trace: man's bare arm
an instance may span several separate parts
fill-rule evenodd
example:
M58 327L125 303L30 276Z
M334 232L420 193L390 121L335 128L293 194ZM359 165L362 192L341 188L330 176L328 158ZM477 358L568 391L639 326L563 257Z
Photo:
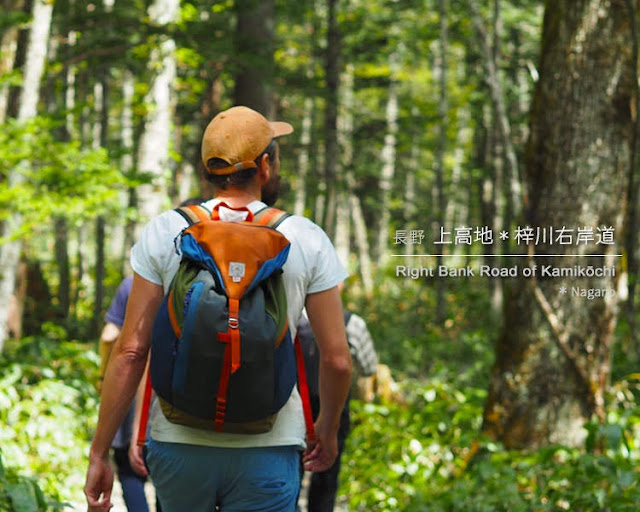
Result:
M306 469L313 471L322 471L331 466L337 455L337 433L341 413L348 395L351 376L351 360L345 330L343 308L338 288L334 288L325 291L308 295L306 301L306 308L310 323L319 348L320 355L319 378L320 410L315 426L318 439L317 445L308 449L304 459Z
M90 511L109 510L111 489L113 482L113 476L108 464L108 457L110 445L117 430L122 423L131 404L144 369L150 344L153 321L163 297L163 290L161 286L154 284L135 274L130 296L128 301L124 324L120 335L114 346L106 372L102 395L97 429L91 446L89 465L85 490Z

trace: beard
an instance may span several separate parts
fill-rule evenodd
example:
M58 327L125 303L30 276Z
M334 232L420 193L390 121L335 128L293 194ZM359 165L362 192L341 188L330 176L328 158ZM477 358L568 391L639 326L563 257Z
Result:
M278 199L282 190L282 185L279 173L278 175L272 176L266 184L262 187L261 194L261 200L268 206L273 206Z

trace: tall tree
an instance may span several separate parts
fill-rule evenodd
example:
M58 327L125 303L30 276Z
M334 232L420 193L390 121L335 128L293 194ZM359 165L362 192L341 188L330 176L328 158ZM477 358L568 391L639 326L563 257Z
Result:
M235 79L234 102L238 105L245 105L258 111L270 119L274 114L273 82L274 74L274 44L275 0L237 0L235 4L237 16L237 25L235 35Z
M388 255L389 237L389 226L391 217L390 208L392 187L396 169L396 155L398 124L398 83L397 76L400 65L399 61L400 57L399 53L396 49L390 53L388 60L390 75L390 81L386 106L386 121L387 129L381 154L382 168L379 182L381 191L380 204L380 222L377 240L377 247L378 265L382 266L386 261Z
M445 157L447 149L448 103L449 97L447 83L448 24L447 5L447 0L439 0L440 28L440 49L438 73L439 79L439 90L440 94L439 106L438 144L436 152L436 177L437 211L436 218L439 229L445 229L446 200L445 181ZM445 322L446 308L445 296L446 290L446 280L441 278L436 281L436 322L441 325ZM443 266L443 251L444 245L437 244L437 267Z
M4 29L0 38L0 77L9 73L13 70L17 48L19 31L17 18L5 31ZM0 84L0 123L4 122L6 118L9 100L9 93L10 87L8 82ZM1 4L4 12L17 17L21 14L24 6L24 0L3 0Z
M526 176L530 193L526 222L532 226L573 228L591 227L595 239L589 243L566 245L548 242L530 246L529 264L554 268L619 268L619 260L612 256L620 250L600 238L598 228L616 234L621 241L626 179L629 166L632 120L630 104L634 89L634 65L631 52L629 18L624 0L549 0L546 4L542 42L540 73L531 114L531 133L526 156ZM593 415L604 420L604 394L609 381L613 330L617 313L617 298L611 295L587 300L573 290L613 290L616 279L607 274L601 276L558 278L540 276L536 279L520 278L506 297L505 324L498 341L484 417L484 430L511 447L533 447L552 442L575 444L582 442L584 422Z
M159 214L167 205L168 201L169 152L170 148L174 83L176 75L176 63L174 54L176 47L175 41L169 35L160 35L159 45L153 49L149 63L149 70L154 74L146 100L150 109L146 117L144 130L141 136L138 149L137 164L138 171L152 175L152 183L137 188L138 202L144 220ZM179 0L156 0L149 8L149 15L151 22L159 27L165 27L176 20L179 8Z
M22 83L18 116L19 121L26 122L36 116L40 84L47 52L53 7L53 1L34 0L33 4L31 26ZM7 336L7 325L9 302L14 291L17 267L20 259L21 243L19 239L11 241L12 237L22 224L21 214L15 213L2 226L2 240L5 240L0 258L0 353ZM19 166L10 173L8 178L11 185L20 185L24 180L24 166Z
M335 231L335 220L337 195L340 184L338 182L339 175L338 170L339 166L338 129L337 125L339 94L339 86L341 59L341 40L338 19L339 0L327 0L328 9L327 20L328 25L325 67L326 93L324 128L325 145L324 176L326 191L326 198L324 208L324 219L323 226L328 235L332 237Z

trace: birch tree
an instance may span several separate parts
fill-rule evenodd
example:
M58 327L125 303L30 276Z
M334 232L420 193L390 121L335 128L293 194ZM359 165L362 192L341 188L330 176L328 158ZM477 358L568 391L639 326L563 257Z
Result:
M149 108L144 125L144 130L140 138L137 159L137 168L140 173L149 173L152 177L151 183L138 187L137 194L142 218L147 220L162 212L168 204L168 177L170 176L169 161L172 119L174 81L176 77L175 42L170 36L162 35L158 46L153 49L149 63L149 71L154 75L146 99ZM148 10L150 21L161 28L176 20L179 8L179 0L155 0Z
M440 26L440 50L438 71L439 81L439 111L438 144L436 152L436 199L437 209L436 218L439 229L448 229L444 227L446 211L445 170L445 157L447 149L448 103L447 72L448 32L447 0L439 0ZM436 323L443 324L445 319L446 311L445 295L446 291L446 280L441 278L436 281ZM444 245L438 243L437 248L436 264L439 268L443 263L443 251Z
M399 62L400 56L397 49L390 53L388 60L390 76L390 80L386 105L386 132L383 147L381 154L382 167L379 184L381 192L380 201L380 221L377 242L377 250L378 266L385 265L388 253L390 217L391 219L390 207L391 195L396 165L396 153L398 126L398 87L397 74L399 70Z
M34 0L33 4L31 25L26 58L24 67L18 115L18 121L25 122L36 116L39 96L39 89L46 57L53 9L53 1L39 0ZM7 336L7 326L9 302L14 291L17 267L20 259L21 243L19 239L12 239L12 235L19 229L22 223L22 218L20 214L14 212L12 216L7 219L2 227L2 251L0 261L0 353ZM20 185L24 180L24 166L19 166L10 173L8 178L11 186Z

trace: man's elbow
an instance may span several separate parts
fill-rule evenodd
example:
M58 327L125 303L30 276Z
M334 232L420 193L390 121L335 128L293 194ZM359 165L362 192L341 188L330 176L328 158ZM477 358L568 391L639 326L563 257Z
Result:
M339 378L351 378L352 365L351 358L348 351L345 353L335 354L331 354L324 358L323 359L324 366L329 370L334 377Z
M144 366L146 363L148 355L148 349L137 345L121 344L120 346L116 345L117 355L119 359L127 365L135 366L140 365Z

